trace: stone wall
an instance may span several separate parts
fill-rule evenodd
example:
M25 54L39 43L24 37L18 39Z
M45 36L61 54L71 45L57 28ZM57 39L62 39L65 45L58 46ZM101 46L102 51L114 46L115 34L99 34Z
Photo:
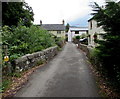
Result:
M78 44L78 48L79 48L84 51L86 55L91 62L93 64L99 66L101 66L101 64L98 60L96 56L93 56L94 51L93 48L83 44Z
M56 45L55 47L51 47L42 51L36 52L37 53L28 54L19 58L14 61L15 70L17 71L17 72L26 70L33 67L34 66L41 64L43 62L48 61L54 57L58 52L58 48Z
M78 48L79 48L85 52L87 57L90 58L91 58L91 53L93 48L89 47L87 46L89 45L85 45L80 43L78 44Z
M60 40L62 41L57 42L57 45L61 48L65 45L66 41L64 40Z

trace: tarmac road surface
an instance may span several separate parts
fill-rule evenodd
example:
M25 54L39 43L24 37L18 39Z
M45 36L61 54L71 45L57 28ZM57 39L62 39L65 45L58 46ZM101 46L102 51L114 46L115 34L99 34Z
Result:
M39 69L32 74L27 84L23 86L24 87L20 89L15 96L16 97L100 97L98 93L99 89L98 91L97 85L95 81L91 71L88 65L87 60L85 56L82 51L80 51L77 49L75 44L71 43L67 43L61 52L53 59L44 66L39 68Z

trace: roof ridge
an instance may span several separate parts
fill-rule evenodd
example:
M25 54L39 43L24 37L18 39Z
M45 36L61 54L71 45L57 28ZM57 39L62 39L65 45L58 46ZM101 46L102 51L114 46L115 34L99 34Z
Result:
M74 26L71 28L89 28L87 27L74 27ZM70 27L71 27L71 26L70 25Z
M40 26L47 30L65 30L65 26L62 24L43 24Z
M62 24L41 24L44 25L64 25Z

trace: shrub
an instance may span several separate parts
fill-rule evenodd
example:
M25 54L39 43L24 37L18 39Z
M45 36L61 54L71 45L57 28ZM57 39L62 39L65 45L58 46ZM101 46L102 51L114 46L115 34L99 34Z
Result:
M76 36L75 38L78 39L80 39L80 36Z
M2 34L3 46L4 44L6 45L7 43L8 47L8 54L10 57L10 61L14 61L13 60L18 58L19 57L29 53L34 53L32 52L40 51L49 47L56 45L54 38L53 38L49 32L39 27L35 26L28 27L19 25L19 26L15 28L16 27L11 28L7 26L4 26L2 30ZM3 55L4 57L4 53L5 53L3 49Z
M99 45L96 47L99 51L98 56L100 63L101 61L102 67L103 68L107 71L107 76L111 81L111 85L115 87L118 92L120 91L120 62L119 63L120 55L120 27L119 29L120 24L120 20L119 19L120 15L119 11L120 13L120 7L119 3L117 3L113 1L114 2L107 2L105 7L104 9L97 4L95 2L95 9L92 10L96 12L92 14L94 15L93 19L97 21L98 25L98 26L102 26L103 30L107 33L103 35L104 39L105 40L99 40L98 43Z
M55 42L58 46L58 47L62 48L64 44L64 40L65 42L64 38L60 37L56 37L55 35L54 39L55 37Z

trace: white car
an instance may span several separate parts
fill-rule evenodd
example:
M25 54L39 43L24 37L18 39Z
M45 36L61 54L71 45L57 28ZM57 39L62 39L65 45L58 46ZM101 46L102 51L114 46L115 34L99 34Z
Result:
M80 42L88 40L86 39L88 38L84 38L79 40Z

